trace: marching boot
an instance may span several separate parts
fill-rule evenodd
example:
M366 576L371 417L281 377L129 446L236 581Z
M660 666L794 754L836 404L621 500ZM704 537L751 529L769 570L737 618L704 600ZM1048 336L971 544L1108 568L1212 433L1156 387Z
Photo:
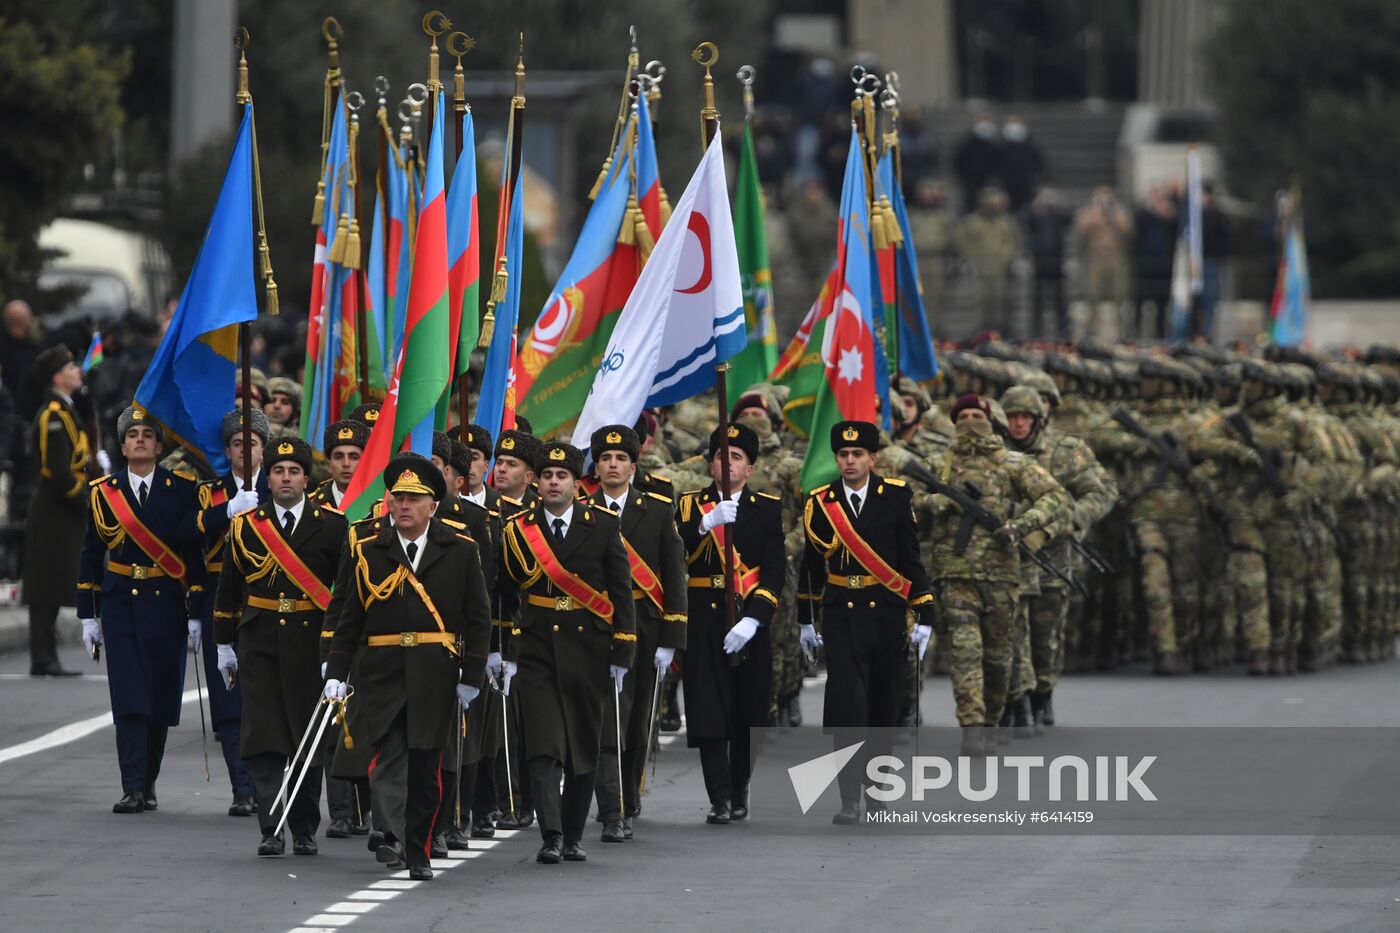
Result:
M729 801L721 801L713 804L706 816L706 823L714 825L728 824L731 820Z
M113 813L120 814L143 813L146 809L142 791L126 791L123 796L112 808Z
M1268 672L1270 676L1282 676L1285 672L1285 664L1282 652L1275 651L1271 651L1269 659L1269 667Z
M962 726L962 738L959 751L960 756L973 757L984 757L986 753L984 727L980 725Z
M1031 695L1025 692L1015 702L1012 709L1013 719L1013 738L1026 739L1031 738L1036 734L1032 727Z
M1043 721L1045 726L1055 726L1055 720L1053 702L1053 691L1045 693L1044 700L1044 710Z
M680 677L667 677L663 683L664 690L663 699L663 711L659 721L659 730L665 732L675 732L679 730L681 725L681 718L678 694L680 683Z
M437 859L444 859L449 857L449 848L445 832L434 835L431 840L430 849L430 857Z
M800 702L800 694L793 694L787 704L786 710L788 724L793 727L798 727L802 725L803 719L803 715Z
M1011 740L1011 732L1014 719L1013 708L1013 703L1008 701L1001 718L990 736L991 741L986 743L988 751L993 751L992 742L996 745L1008 745Z
M550 832L545 835L541 846L537 854L536 861L543 864L558 864L562 860L561 843L563 834L556 832Z
M748 815L748 807L749 787L746 785L735 790L730 810L730 816L732 821L742 821L747 819Z
M285 843L282 835L269 832L264 834L257 850L257 856L262 857L282 857L285 853Z
M1045 734L1044 718L1045 714L1045 708L1049 695L1048 693L1032 692L1030 696L1030 700L1032 712L1032 726L1034 735L1040 736Z

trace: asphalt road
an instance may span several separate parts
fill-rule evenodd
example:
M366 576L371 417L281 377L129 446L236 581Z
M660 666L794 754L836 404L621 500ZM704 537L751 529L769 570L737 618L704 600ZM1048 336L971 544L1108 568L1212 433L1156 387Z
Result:
M210 750L214 782L204 782L198 714L193 703L170 739L157 813L117 817L109 809L120 793L105 682L100 675L73 681L30 680L23 654L0 659L0 930L219 931L346 929L353 931L454 931L484 923L521 930L612 931L644 929L849 931L853 929L1366 931L1400 930L1400 845L1394 836L943 836L891 838L862 828L810 837L778 837L751 825L707 826L698 757L674 739L661 749L657 776L632 842L613 846L586 838L587 864L536 865L537 830L503 835L443 867L431 883L406 882L375 863L361 839L323 840L317 857L258 860L254 822L224 816L229 797L216 748ZM1247 680L1238 670L1169 681L1128 673L1071 677L1055 696L1061 724L1400 726L1400 661L1290 678ZM951 692L945 681L930 681L924 693L925 717L932 722L952 722ZM819 719L821 683L812 681L803 695L809 724ZM83 736L62 745L42 740L63 726Z

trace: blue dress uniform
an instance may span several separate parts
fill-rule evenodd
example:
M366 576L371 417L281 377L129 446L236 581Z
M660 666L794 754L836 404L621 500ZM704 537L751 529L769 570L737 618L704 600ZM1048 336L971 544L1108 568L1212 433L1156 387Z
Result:
M250 804L254 794L252 776L241 756L240 731L242 708L241 690L237 682L230 688L223 688L223 678L217 667L217 648L213 622L215 586L211 584L219 578L225 557L226 537L231 521L227 513L227 501L242 489L242 482L229 472L219 479L199 484L197 492L199 511L196 521L202 534L207 577L212 583L191 599L191 617L201 621L201 653L209 704L210 724L220 745L235 800L230 815L252 815L254 811ZM265 501L270 495L265 475L260 469L253 484L260 501Z
M197 599L205 588L206 570L196 518L198 509L197 484L157 466L151 475L145 505L141 504L125 470L90 483L90 521L80 561L77 599L79 618L101 619L123 791L145 797L145 809L155 809L154 786L160 770L168 728L179 724L184 683L187 636L186 594ZM140 542L145 542L163 556L159 561ZM184 574L179 580L169 570Z

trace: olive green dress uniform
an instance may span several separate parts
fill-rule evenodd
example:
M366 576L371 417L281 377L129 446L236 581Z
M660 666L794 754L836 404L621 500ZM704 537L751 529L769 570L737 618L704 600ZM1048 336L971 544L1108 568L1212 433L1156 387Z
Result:
M613 716L614 688L609 666L632 667L637 639L631 576L617 516L603 509L575 501L564 541L556 541L543 505L517 515L504 526L499 582L504 615L517 618L507 643L507 657L520 665L511 693L518 697L523 727L521 738L528 755L532 795L545 842L575 844L581 839L593 791L605 716ZM578 605L550 582L525 537L525 528L538 527L562 568L611 601L613 615L610 621ZM561 799L559 779L562 773L566 783Z
M215 638L219 644L235 644L243 706L239 747L253 774L262 833L271 833L279 820L271 809L286 762L293 755L320 698L319 651L324 613L293 579L255 531L250 516L271 523L263 534L279 534L309 571L328 589L334 579L348 527L342 514L306 500L288 538L278 517L284 511L269 500L253 512L234 516L215 598ZM288 824L294 836L313 836L319 823L320 768L313 768L291 805Z
M58 667L55 626L58 610L65 605L73 605L78 579L78 560L87 526L88 438L80 427L78 414L71 401L48 389L34 423L33 440L39 468L25 523L25 556L22 594L29 610L31 672L39 674Z
M649 490L643 492L633 487L627 491L619 520L622 536L661 583L663 604L659 606L639 588L633 587L637 634L635 667L627 676L619 698L622 729L621 789L618 784L618 746L616 728L611 718L606 716L597 789L599 819L605 823L631 817L640 809L640 784L647 757L651 715L656 687L656 675L651 663L658 647L685 649L687 629L687 583L684 551L675 525L672 501L664 494ZM607 497L601 488L588 501L594 506L607 509ZM625 812L619 812L620 790Z
M424 549L415 572L392 523L374 523L374 534L355 538L344 554L337 577L337 592L325 619L328 628L333 626L325 677L350 683L355 691L348 705L355 712L348 726L357 748L362 742L376 750L369 769L375 811L387 829L403 842L409 867L428 864L434 816L441 801L440 772L441 750L458 713L452 701L457 683L476 685L483 679L491 622L477 543L436 518L429 522ZM407 788L385 786L391 774L376 771L386 747L407 752ZM433 612L411 582L416 579L437 611ZM420 469L435 470L428 461Z

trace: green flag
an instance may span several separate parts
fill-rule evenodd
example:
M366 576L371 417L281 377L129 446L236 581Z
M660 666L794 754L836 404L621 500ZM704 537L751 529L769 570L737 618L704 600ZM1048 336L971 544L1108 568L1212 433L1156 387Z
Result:
M759 181L751 125L746 120L739 162L734 205L734 227L743 291L748 345L731 360L726 382L729 395L733 399L754 384L767 381L778 360L774 319L772 279L766 242L763 201Z

